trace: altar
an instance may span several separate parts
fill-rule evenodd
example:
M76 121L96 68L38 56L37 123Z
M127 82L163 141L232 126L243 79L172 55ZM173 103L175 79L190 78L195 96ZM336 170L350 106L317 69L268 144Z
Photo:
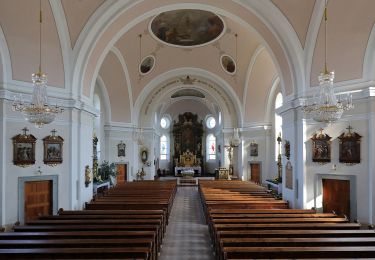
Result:
M194 175L194 173L199 173L197 174L201 175L201 167L199 166L191 166L189 167L175 167L175 176L182 175Z

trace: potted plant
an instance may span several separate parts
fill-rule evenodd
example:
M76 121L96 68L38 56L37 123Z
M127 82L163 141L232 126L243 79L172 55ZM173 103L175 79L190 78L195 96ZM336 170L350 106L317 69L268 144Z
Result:
M110 179L110 177L116 177L117 174L116 165L113 163L110 164L109 162L104 160L98 169L98 173L97 177L95 181L98 182L102 182L109 181Z

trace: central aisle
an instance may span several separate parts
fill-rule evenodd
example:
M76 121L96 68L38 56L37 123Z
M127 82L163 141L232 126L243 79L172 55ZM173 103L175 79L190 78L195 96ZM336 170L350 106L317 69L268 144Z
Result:
M167 228L165 237L163 241L163 246L161 250L160 260L189 260L187 259L211 260L215 259L213 253L210 243L210 239L208 231L208 227L205 222L197 187L191 187L178 187L177 193L173 205Z

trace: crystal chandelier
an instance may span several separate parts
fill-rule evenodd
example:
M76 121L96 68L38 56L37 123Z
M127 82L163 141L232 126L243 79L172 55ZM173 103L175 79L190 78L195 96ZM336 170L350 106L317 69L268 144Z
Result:
M307 102L304 103L302 109L305 114L312 117L313 120L317 122L330 123L334 122L340 119L344 111L354 108L352 101L352 97L350 93L344 98L339 95L337 97L334 91L333 84L334 76L334 72L327 69L327 52L326 54L327 46L327 0L325 4L324 16L325 26L324 42L325 42L324 50L325 62L324 70L318 78L319 80L319 88L320 86L319 96L314 96L311 105Z
M138 143L137 144L141 146L144 145L144 141L143 130L142 128L136 128L133 134L133 140Z
M230 140L230 144L228 144L232 147L238 147L241 142L241 140L239 136L238 128L234 128L233 131L233 135Z
M63 108L57 106L50 106L48 103L47 91L46 89L47 83L47 79L46 74L42 73L41 66L41 41L42 37L41 32L42 21L41 0L40 1L40 6L39 29L40 29L39 34L40 45L39 54L39 71L32 74L33 89L32 98L31 102L27 102L22 100L22 96L16 97L13 103L12 108L14 111L18 111L22 113L26 121L27 121L35 125L35 127L40 128L44 125L51 123L55 119L56 115L63 112Z

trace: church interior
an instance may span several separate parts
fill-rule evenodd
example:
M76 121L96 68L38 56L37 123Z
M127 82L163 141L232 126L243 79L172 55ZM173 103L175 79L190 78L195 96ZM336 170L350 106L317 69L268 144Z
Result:
M155 259L225 259L375 258L375 0L25 0L0 0L0 229L0 258L74 259L78 258Z

